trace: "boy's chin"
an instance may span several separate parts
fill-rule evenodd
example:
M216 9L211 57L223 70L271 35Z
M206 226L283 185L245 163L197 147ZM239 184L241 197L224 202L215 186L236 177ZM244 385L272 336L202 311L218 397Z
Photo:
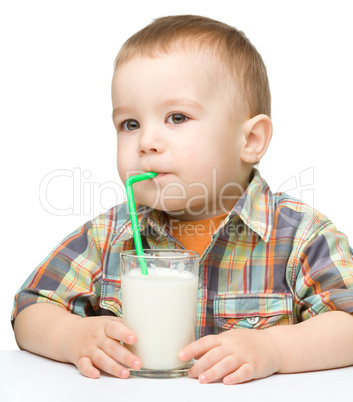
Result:
M176 220L178 216L182 216L188 213L187 209L185 205L180 205L180 203L170 202L170 200L169 200L165 202L148 202L148 200L141 200L139 203L149 208L165 212L167 214L176 218Z
M197 211L191 210L187 208L184 206L183 208L169 207L158 205L154 205L156 206L149 206L152 208L156 210L162 211L168 215L171 219L183 221L183 220L194 221L200 220L205 218L205 214L208 212L203 209L202 211Z

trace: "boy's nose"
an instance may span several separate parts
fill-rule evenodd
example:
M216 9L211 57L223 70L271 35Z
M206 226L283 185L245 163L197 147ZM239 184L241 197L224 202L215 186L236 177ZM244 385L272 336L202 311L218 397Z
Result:
M152 131L145 131L141 132L139 141L138 152L141 155L155 153L162 153L165 149L165 145L163 141L160 137L155 131L151 130Z

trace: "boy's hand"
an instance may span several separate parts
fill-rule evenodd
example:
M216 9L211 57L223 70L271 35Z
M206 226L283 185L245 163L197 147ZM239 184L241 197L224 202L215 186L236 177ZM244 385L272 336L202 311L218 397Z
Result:
M233 329L218 335L208 335L192 343L179 352L179 358L184 361L194 358L198 359L196 363L189 369L189 377L198 378L201 383L209 383L223 378L224 384L235 384L240 383L254 379L268 376L278 371L280 364L280 351L272 337L266 330L238 329Z
M110 374L120 378L128 378L130 374L129 370L121 364L134 369L140 369L142 365L141 360L134 355L119 342L123 342L130 345L136 343L136 335L125 326L120 318L103 316L101 317L89 317L76 320L74 327L70 331L72 335L68 344L66 352L67 359L77 366L80 372L85 376L91 378L98 378L100 374L99 368Z

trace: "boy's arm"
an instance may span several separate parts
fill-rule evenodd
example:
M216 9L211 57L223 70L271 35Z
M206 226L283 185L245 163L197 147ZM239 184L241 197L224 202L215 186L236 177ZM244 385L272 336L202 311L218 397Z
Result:
M189 371L191 377L199 378L200 382L205 383L212 382L222 378L225 384L234 384L268 376L274 373L290 373L335 368L353 365L353 318L350 314L340 311L333 311L321 314L295 325L285 326L277 326L262 330L246 329L233 329L218 335L209 335L194 342L182 350L179 355L180 359L185 361L192 358L199 359Z
M278 347L281 358L279 370L280 373L288 373L319 370L343 367L353 365L353 315L342 311L331 311L316 316L297 325L274 327L268 330Z
M37 354L42 355L61 362L73 362L70 358L70 354L68 341L64 341L68 338L69 329L75 325L78 320L83 318L70 313L64 309L53 304L38 303L30 306L19 313L14 322L14 331L16 340L19 347Z
M118 377L126 378L130 373L122 364L137 370L142 365L141 361L120 343L133 344L137 337L122 322L120 318L111 316L100 316L101 279L102 273L101 251L99 247L100 242L109 243L111 237L115 232L110 228L115 224L111 221L108 231L102 221L106 222L104 214L95 222L88 222L65 238L33 272L27 279L15 297L15 302L12 317L16 339L20 348L60 361L74 363L83 375L93 378L99 377L99 368Z
M17 343L20 348L56 360L75 364L83 375L92 378L98 378L100 374L98 368L120 378L125 378L129 377L129 371L120 364L136 369L141 368L143 362L119 343L135 344L136 336L122 322L120 318L108 316L87 317L83 318L69 312L63 308L49 303L38 303L28 307L19 313L14 322L14 329Z

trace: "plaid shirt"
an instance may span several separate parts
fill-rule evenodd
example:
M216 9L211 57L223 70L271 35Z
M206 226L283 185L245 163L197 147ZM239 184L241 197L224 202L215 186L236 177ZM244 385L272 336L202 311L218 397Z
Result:
M201 257L200 268L196 339L208 334L218 334L227 329L236 328L253 328L260 329L279 324L294 324L326 311L339 310L353 313L353 251L349 246L346 236L338 231L327 218L307 205L283 193L273 194L267 184L255 168L253 178L247 189L219 228L214 233L210 244ZM126 203L117 206L91 221L67 237L37 268L28 278L16 295L12 318L29 305L40 302L57 304L80 316L111 314L121 316L120 252L134 248L132 229ZM137 211L141 234L150 248L183 248L173 236L168 218L165 213L140 206Z

